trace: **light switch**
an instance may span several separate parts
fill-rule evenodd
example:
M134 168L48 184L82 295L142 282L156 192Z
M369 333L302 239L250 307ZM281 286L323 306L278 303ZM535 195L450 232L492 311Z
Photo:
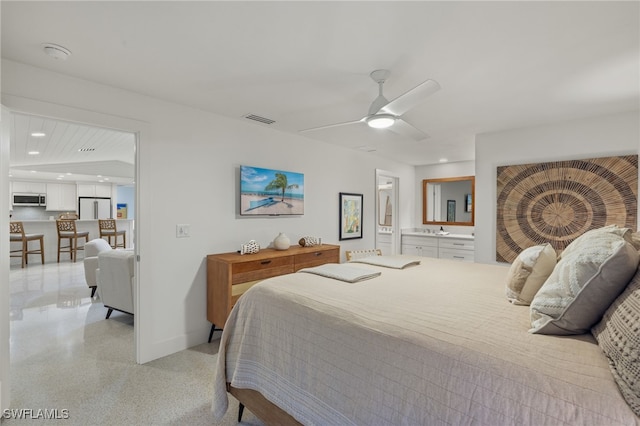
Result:
M181 238L190 237L190 225L188 224L177 224L176 227L176 236L177 238Z

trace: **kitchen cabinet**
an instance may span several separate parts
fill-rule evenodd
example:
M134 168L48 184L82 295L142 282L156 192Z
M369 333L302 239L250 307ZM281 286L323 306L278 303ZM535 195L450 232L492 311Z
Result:
M112 187L110 184L106 185L96 184L77 184L77 197L101 197L112 198Z
M62 184L48 183L46 187L47 200L46 211L76 211L77 207L76 184Z
M12 192L19 193L29 193L46 194L46 183L40 182L13 181L12 186Z

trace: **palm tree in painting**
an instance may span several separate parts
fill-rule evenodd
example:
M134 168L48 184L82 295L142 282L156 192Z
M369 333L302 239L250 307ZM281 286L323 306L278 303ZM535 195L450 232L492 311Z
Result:
M265 188L265 191L268 191L277 189L282 191L282 200L284 203L285 191L288 189L298 188L299 186L298 184L294 184L288 185L288 180L286 175L282 173L275 173L275 179L268 184Z

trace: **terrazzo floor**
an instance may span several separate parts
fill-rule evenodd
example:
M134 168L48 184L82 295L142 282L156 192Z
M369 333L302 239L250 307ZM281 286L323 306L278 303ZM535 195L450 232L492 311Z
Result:
M38 410L57 410L58 417L68 418L53 420L38 418L21 419L4 418L2 424L125 425L151 425L164 424L187 425L215 425L210 413L213 374L220 340L212 341L142 365L135 364L133 316L114 311L110 319L105 321L106 310L98 298L90 298L90 289L86 286L82 261L75 263L67 262L42 265L34 262L23 269L18 264L10 267L10 297L11 409L33 410L35 418ZM230 396L230 408L220 425L236 425L237 401ZM263 424L246 409L241 424L254 425Z

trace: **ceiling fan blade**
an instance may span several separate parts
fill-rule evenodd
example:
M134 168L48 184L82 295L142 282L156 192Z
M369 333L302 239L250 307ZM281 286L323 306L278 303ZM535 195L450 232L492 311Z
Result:
M381 108L381 111L398 116L402 115L426 99L426 98L440 89L440 85L434 80L427 80L391 101L388 104Z
M428 138L430 136L423 132L412 125L406 121L402 119L396 119L395 123L387 129L395 133L405 137L410 138L417 141Z
M355 124L360 123L365 121L366 117L362 118L363 119L352 121L344 122L327 125L311 128L300 130L301 133L318 130L325 129L342 126Z

